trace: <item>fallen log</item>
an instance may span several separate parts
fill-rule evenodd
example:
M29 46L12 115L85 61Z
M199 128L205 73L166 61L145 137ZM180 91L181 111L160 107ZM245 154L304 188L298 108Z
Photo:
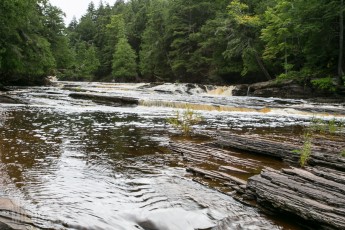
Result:
M91 100L97 103L101 103L110 104L114 106L136 106L139 104L139 100L135 98L126 97L120 96L108 96L96 94L84 93L73 93L69 94L69 96L75 99Z
M296 168L284 169L280 171L269 169L265 169L259 174L248 179L246 190L246 196L255 198L259 206L265 210L276 213L286 213L298 216L302 218L313 225L315 224L323 229L345 229L345 185L333 179L338 173L332 170L320 168L308 168L305 170ZM339 176L343 179L343 173L339 172Z

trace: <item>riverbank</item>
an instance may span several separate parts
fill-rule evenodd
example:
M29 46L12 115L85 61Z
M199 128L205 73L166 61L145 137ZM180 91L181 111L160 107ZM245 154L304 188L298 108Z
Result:
M345 97L345 89L343 88L337 90L333 92L319 89L314 86L310 83L303 84L294 80L272 80L270 81L262 82L251 84L236 85L233 91L233 96L244 96L267 97L277 97L281 98L302 99L308 99L321 102L324 101L343 102Z

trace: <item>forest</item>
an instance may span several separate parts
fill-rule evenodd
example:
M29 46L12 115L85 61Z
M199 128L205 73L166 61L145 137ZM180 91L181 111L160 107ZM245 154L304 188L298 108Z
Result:
M323 90L335 91L339 87L343 87L344 43L344 7L343 0L165 0L119 0L112 6L101 1L97 5L90 3L86 13L78 20L74 18L66 27L64 23L64 12L51 4L48 0L1 0L0 8L0 84L10 85L40 84L46 76L56 76L61 80L104 81L113 82L189 82L213 84L233 84L264 81L274 79L294 79L305 84L311 84Z

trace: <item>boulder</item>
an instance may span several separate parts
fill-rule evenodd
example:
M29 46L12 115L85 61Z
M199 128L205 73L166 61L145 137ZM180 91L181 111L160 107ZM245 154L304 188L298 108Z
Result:
M313 97L313 92L311 88L307 86L303 86L299 84L292 80L278 81L274 80L272 81L262 82L253 84L249 86L248 94L251 96L264 97L271 97L292 98L308 98Z
M232 91L232 96L248 96L248 89L249 85L245 84L241 84L243 85L236 85L234 89Z

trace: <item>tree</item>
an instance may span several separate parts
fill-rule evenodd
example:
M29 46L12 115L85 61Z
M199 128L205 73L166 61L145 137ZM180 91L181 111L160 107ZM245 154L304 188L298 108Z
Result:
M171 42L169 56L170 61L169 61L174 74L177 80L188 81L200 81L200 73L194 64L198 59L193 55L198 46L198 42L195 36L206 21L215 17L215 3L208 0L171 0L169 6L167 28L167 34L168 38Z
M121 38L120 38L116 46L115 51L113 58L112 69L112 75L113 77L125 80L133 80L137 75L137 66L136 61L137 57L135 52L129 44L127 39L123 37Z
M343 51L340 51L343 42L340 42L342 28L339 35L339 30L334 22L339 21L341 10L339 12L339 0L312 0L308 1L298 0L277 0L275 5L267 10L265 14L266 24L262 31L261 39L265 42L264 58L267 60L279 60L286 73L281 76L289 75L308 80L310 78L341 75L341 61Z
M172 75L171 69L169 63L168 52L169 48L169 44L166 38L166 32L167 10L168 2L165 0L152 0L148 7L148 21L145 30L142 35L142 40L140 54L140 70L145 80L156 81L165 81L171 79Z
M81 41L77 46L76 51L76 61L75 65L76 69L75 74L78 79L82 79L91 80L95 72L98 68L100 65L100 63L97 56L96 49L93 45L89 45L85 42Z
M16 82L22 84L33 83L36 81L41 81L45 75L51 73L55 66L55 61L51 51L50 43L48 41L45 35L44 18L41 6L43 5L44 1L28 0L24 1L14 0L4 0L0 2L0 29L0 58L1 62L0 69L0 81L5 82Z
M126 10L123 14L124 19L126 23L126 32L128 40L131 45L136 52L137 53L139 52L141 43L142 43L142 35L145 28L147 22L148 12L148 7L150 4L151 0L130 0L132 1L128 1Z
M112 17L111 24L108 26L111 27L116 28L117 33L116 34L117 42L115 48L112 64L112 77L119 78L125 80L133 80L137 75L137 66L136 62L137 56L135 52L128 42L126 35L125 23L122 15L117 15Z
M47 39L51 46L51 50L55 60L57 70L61 70L62 71L71 67L73 63L73 55L70 48L69 39L66 35L66 30L63 18L65 15L60 9L56 7L51 5L51 4L47 2L42 5L42 10L44 18L44 29L42 33L47 37ZM71 23L76 23L75 21Z
M241 56L243 62L243 66L242 75L245 75L249 72L258 72L260 69L268 81L272 79L272 78L265 65L262 59L260 49L261 51L261 42L259 36L262 24L262 20L259 14L254 12L254 6L250 7L249 5L238 0L233 0L228 7L229 11L228 26L231 30L228 38L228 47L224 54L227 58L235 58Z
M339 45L338 64L338 84L339 86L343 86L344 84L343 76L344 78L343 65L344 47L344 1L342 0L340 0L340 4L339 21Z

